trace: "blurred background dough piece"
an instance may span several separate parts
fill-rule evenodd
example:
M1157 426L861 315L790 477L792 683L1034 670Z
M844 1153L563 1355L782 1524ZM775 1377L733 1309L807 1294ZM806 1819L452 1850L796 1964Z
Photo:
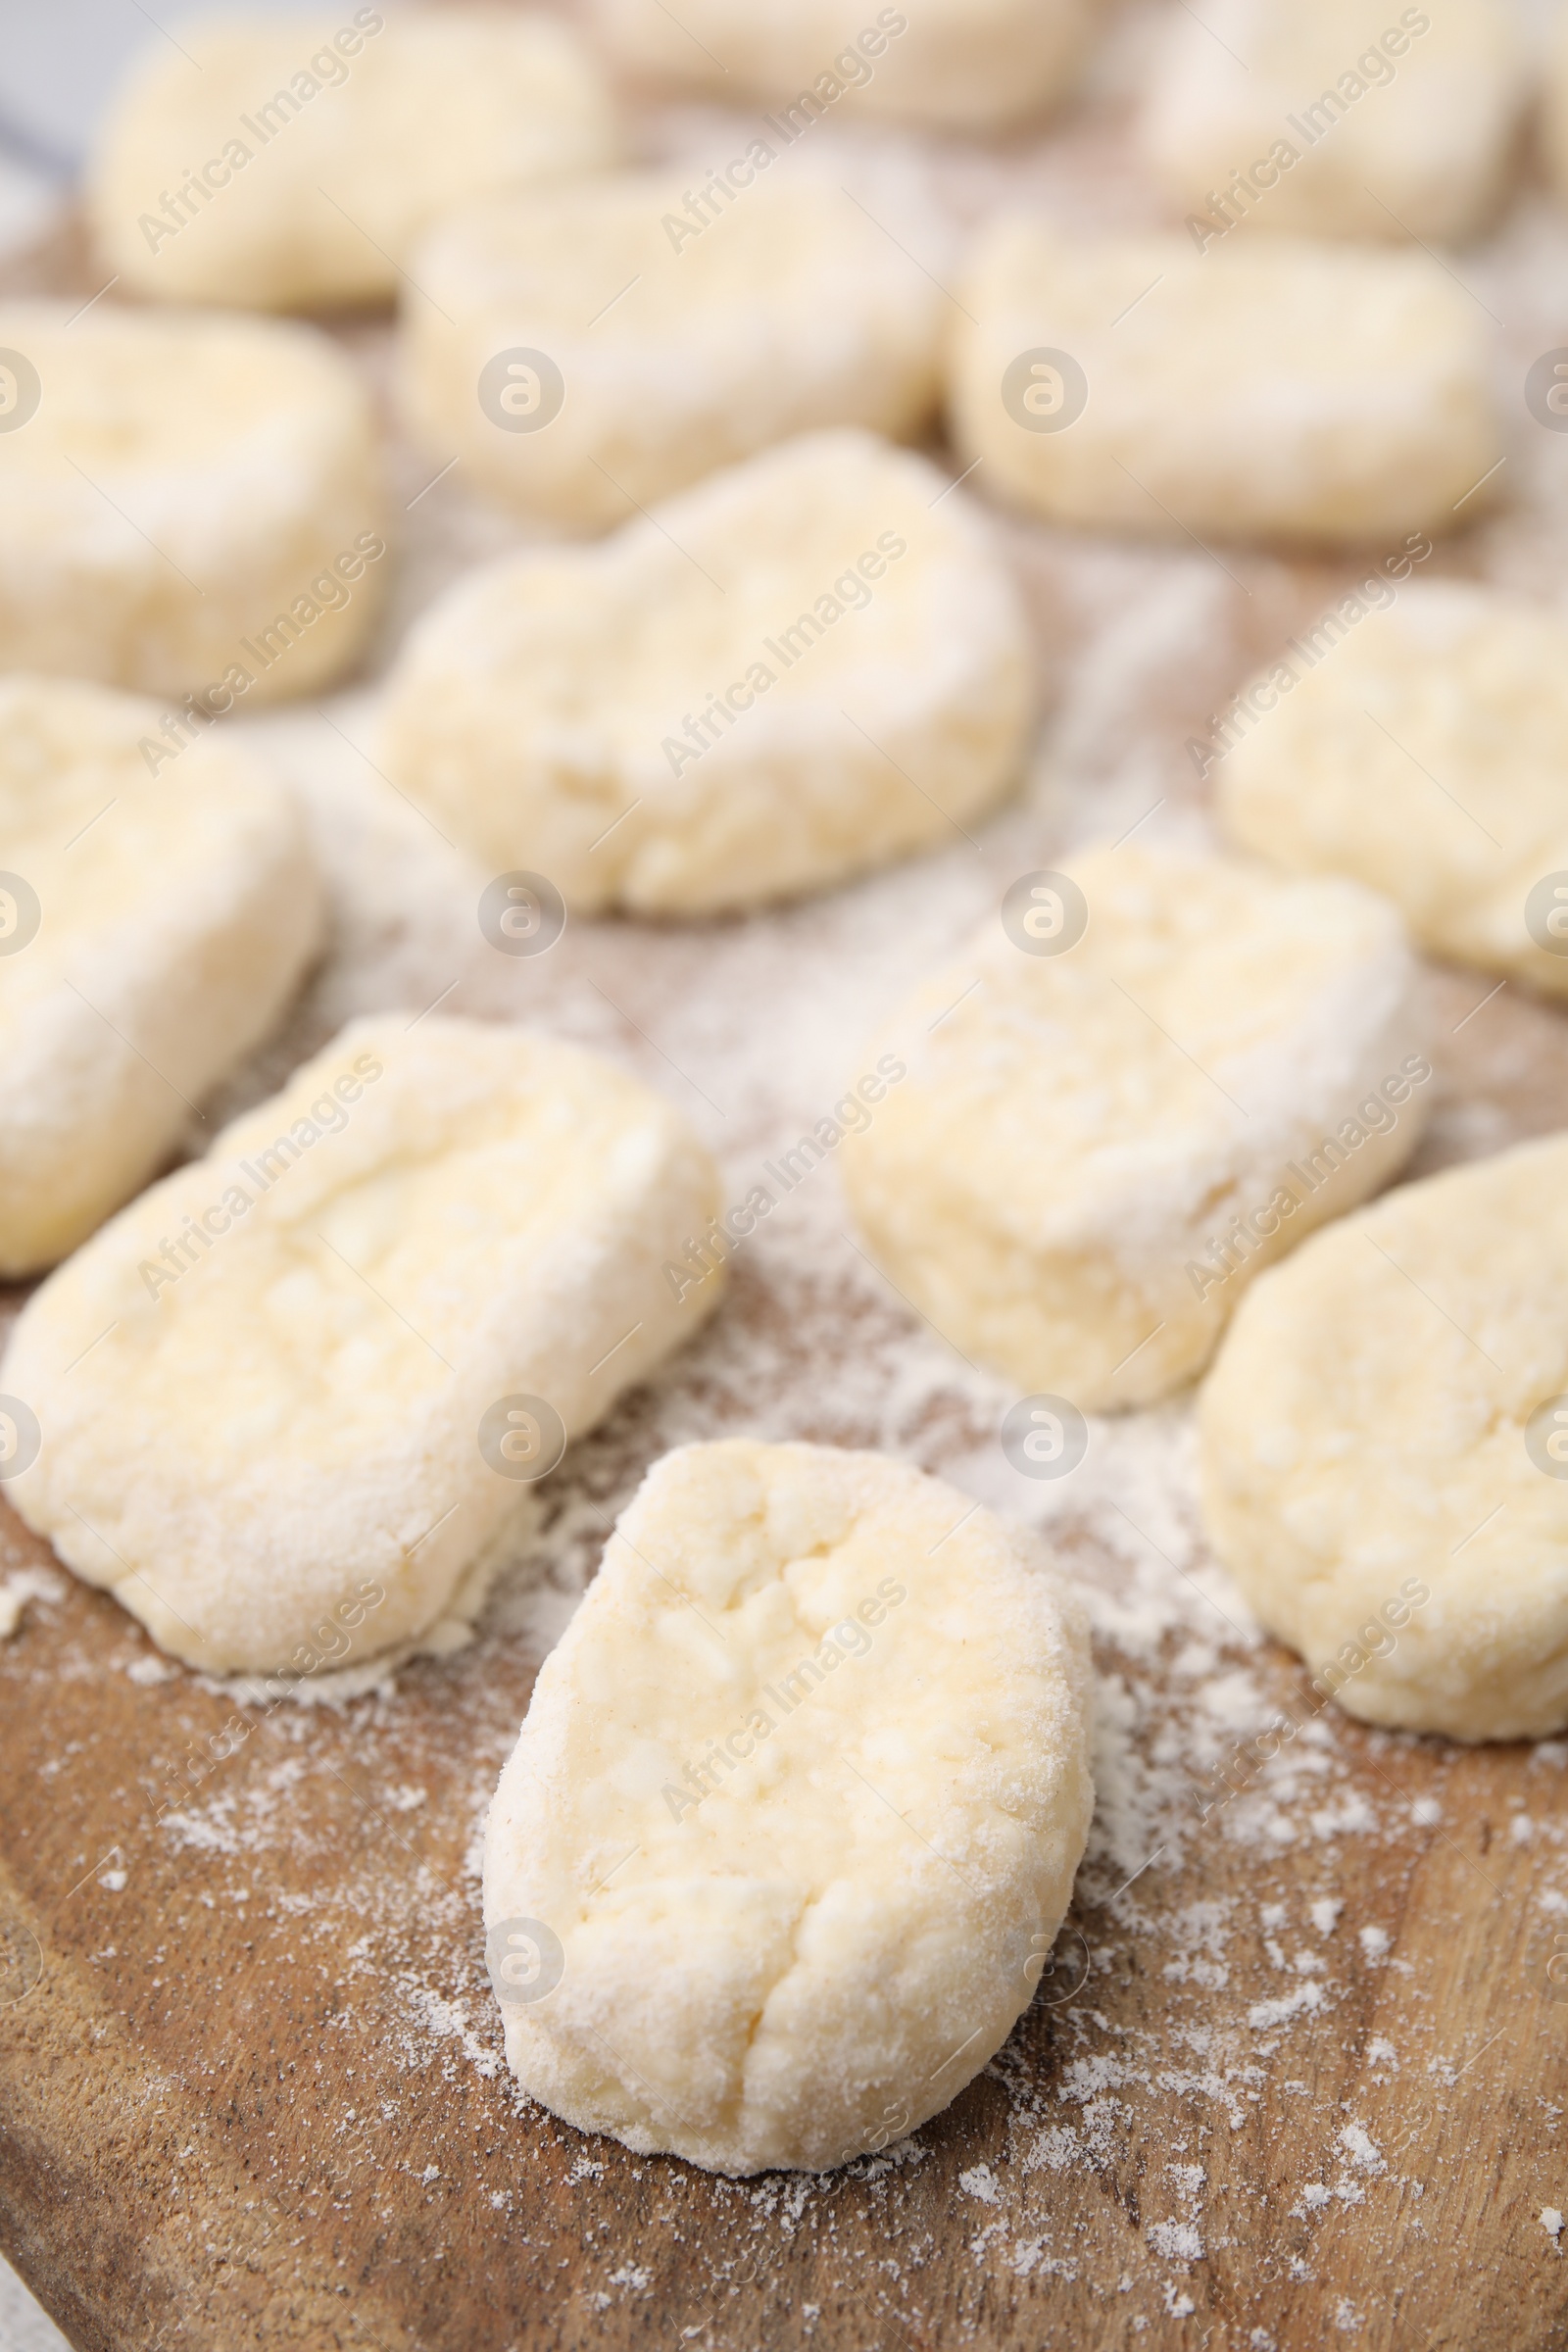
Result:
M728 202L689 207L693 183L638 174L587 182L456 218L420 245L414 267L429 301L412 295L405 306L403 389L409 419L436 464L460 454L469 482L575 528L604 529L716 468L796 433L830 424L859 424L902 438L928 421L938 394L938 337L946 299L930 276L834 181L797 174L783 181L759 175ZM517 354L512 382L505 381L508 353Z
M616 904L647 913L709 913L818 888L925 846L946 843L1017 781L1032 710L1030 664L1022 607L987 518L927 461L858 432L839 431L789 443L711 478L602 544L515 554L461 581L416 628L388 688L382 757L391 779L494 871L540 870L580 909Z
M193 1104L271 1028L316 948L321 927L321 892L297 811L252 755L229 735L195 740L173 757L159 732L159 707L73 682L0 678L0 1278L15 1279L58 1261L154 1173L191 1123ZM151 774L141 746L150 741L164 756Z
M957 325L952 347L952 425L965 462L984 460L983 485L1050 520L1151 537L1269 537L1309 546L1393 544L1409 532L1446 533L1468 523L1487 503L1477 485L1503 458L1483 312L1437 261L1425 255L1288 240L1233 239L1199 253L1186 235L1071 239L1042 221L1010 217L982 234L961 296L972 322Z
M111 112L89 171L89 218L105 267L119 271L123 286L154 299L277 310L390 300L417 236L449 211L563 174L604 168L618 160L619 139L610 100L590 57L567 26L548 17L483 9L344 8L335 12L213 14L179 25L178 42L156 37Z
M1061 1395L1086 1411L1149 1404L1200 1371L1250 1280L1314 1227L1365 1198L1405 1161L1423 1130L1430 1066L1420 1052L1413 961L1395 908L1353 883L1283 883L1250 865L1145 849L1133 842L1067 859L1062 876L1024 877L967 956L927 982L877 1041L910 1067L866 1129L846 1138L840 1156L852 1211L892 1281L943 1335L1032 1393Z
M192 689L213 711L302 694L339 674L360 651L379 611L386 573L381 451L372 408L349 361L309 326L228 316L153 313L99 304L78 318L63 303L14 302L0 306L0 346L24 363L37 403L25 421L0 434L0 639L8 665L175 697Z

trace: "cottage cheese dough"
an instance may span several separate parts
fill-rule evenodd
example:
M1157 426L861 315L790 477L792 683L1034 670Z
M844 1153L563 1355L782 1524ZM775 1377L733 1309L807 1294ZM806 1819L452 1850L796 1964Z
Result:
M281 309L390 298L416 239L440 217L466 204L617 161L618 137L608 96L588 56L566 26L545 17L454 7L433 11L343 8L335 13L229 13L179 26L179 45L158 39L111 111L89 175L89 216L102 257L125 286L154 299Z
M508 2061L527 2090L573 2125L724 2173L826 2168L899 2137L947 2105L999 2048L1029 2000L1067 1905L1090 1820L1087 1642L1033 1539L916 1471L875 1454L743 1441L684 1447L656 1464L608 1545L599 1577L542 1673L489 1815L483 1871L488 1948L506 2022Z
M960 298L973 319L954 337L953 426L967 462L985 461L986 484L1051 520L1155 536L1269 536L1309 544L1388 544L1418 528L1439 535L1470 521L1491 493L1476 487L1504 455L1492 400L1483 313L1429 256L1238 236L1200 254L1186 235L1083 240L1029 220L1009 219L983 235Z
M1297 681L1260 716L1240 697L1235 742L1213 770L1220 811L1237 840L1279 864L1300 871L1350 873L1398 903L1417 940L1435 955L1526 981L1545 993L1568 996L1568 935L1554 953L1531 895L1553 874L1568 874L1568 624L1555 612L1465 584L1422 582L1331 645L1291 647L1286 661Z
M1398 8L1378 0L1214 0L1200 18L1177 12L1155 60L1141 128L1145 152L1201 244L1243 222L1266 231L1380 239L1463 240L1480 230L1496 205L1513 156L1526 78L1524 46L1512 0L1443 0L1442 6Z
M469 476L501 496L578 527L608 527L718 467L797 433L827 424L862 424L898 437L918 430L935 405L942 290L833 179L766 176L766 167L723 206L688 207L693 183L635 174L582 183L469 213L437 229L419 248L415 270L429 297L407 305L404 390L409 418L437 464L459 454Z
M1080 62L1096 18L1095 0L940 0L912 9L874 7L858 0L694 0L673 16L656 0L597 0L597 20L612 54L628 70L734 101L744 93L778 106L777 126L786 140L800 137L816 120L883 113L954 127L981 129L1035 114L1061 96Z
M1414 966L1395 910L1354 884L1278 882L1250 867L1143 849L1133 842L1071 858L1065 872L1087 911L1087 930L1063 953L1038 953L1015 901L1046 946L1075 926L1055 922L1060 877L1021 881L966 958L925 984L879 1041L911 1065L867 1128L846 1138L840 1154L851 1206L899 1288L940 1331L1033 1393L1064 1396L1085 1410L1150 1403L1200 1369L1250 1279L1312 1229L1368 1195L1407 1158L1423 1127L1429 1076L1413 1007Z
M207 737L150 775L140 745L162 745L158 707L73 682L0 679L0 1279L17 1279L64 1257L157 1170L191 1122L191 1106L274 1022L318 942L321 920L320 889L295 808L232 737Z
M1244 1303L1201 1396L1202 1506L1212 1542L1265 1625L1308 1660L1345 1708L1370 1722L1474 1740L1544 1737L1568 1724L1568 1141L1559 1135L1399 1190L1371 1210L1338 1225L1264 1278Z
M682 1119L650 1090L590 1054L509 1027L404 1015L353 1023L276 1097L226 1127L210 1152L142 1196L44 1285L21 1315L0 1374L0 1389L27 1404L43 1434L38 1460L6 1488L9 1500L80 1575L111 1590L169 1651L211 1670L283 1670L367 1584L383 1590L348 1665L434 1628L523 1490L481 1449L481 1423L494 1406L540 1398L571 1437L583 1433L702 1320L721 1286L704 1283L680 1305L662 1269L717 1207L716 1172ZM517 1430L539 1459L550 1416L526 1406Z
M796 441L712 478L600 546L526 551L468 576L418 626L389 688L383 757L391 779L496 872L525 868L547 874L572 906L684 914L740 906L818 886L956 833L1015 781L1031 713L1028 642L1019 601L983 516L926 462L857 432Z
M304 326L247 319L120 311L103 302L75 319L65 304L19 302L0 305L0 404L20 379L26 419L0 432L0 638L9 667L76 675L159 695L195 691L212 711L312 691L343 669L361 648L379 608L385 557L380 453L372 409L352 368L326 338Z

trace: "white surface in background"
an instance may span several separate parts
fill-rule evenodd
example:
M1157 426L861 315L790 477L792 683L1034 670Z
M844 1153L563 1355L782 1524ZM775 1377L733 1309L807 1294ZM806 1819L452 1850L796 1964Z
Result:
M0 2352L71 2352L71 2347L11 2268L0 2257Z

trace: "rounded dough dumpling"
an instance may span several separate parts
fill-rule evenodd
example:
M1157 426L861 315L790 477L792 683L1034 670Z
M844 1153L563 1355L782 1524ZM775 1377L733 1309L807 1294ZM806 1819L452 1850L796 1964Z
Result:
M814 121L865 111L971 130L1007 123L1039 112L1062 96L1080 64L1096 19L1096 0L942 0L912 9L868 7L855 0L689 0L676 17L657 0L597 0L596 19L610 52L628 71L735 101L743 93L778 108L777 126L786 138L800 136Z
M1201 1506L1212 1544L1263 1623L1318 1671L1316 1682L1351 1713L1377 1724L1476 1741L1547 1737L1568 1728L1568 1137L1558 1135L1407 1187L1320 1236L1260 1282L1244 1303L1201 1395Z
M1443 0L1440 6L1396 8L1376 0L1213 0L1200 17L1177 11L1155 54L1140 132L1144 151L1203 247L1238 223L1266 232L1385 239L1462 240L1478 232L1494 210L1515 153L1527 58L1514 0Z
M1568 996L1568 625L1555 612L1461 583L1414 583L1331 648L1295 644L1287 657L1297 681L1224 756L1213 770L1219 809L1234 838L1277 864L1299 871L1347 873L1379 889L1399 906L1417 941L1434 955L1524 981L1545 994ZM1552 876L1566 885L1554 899Z
M489 1814L483 1869L487 1944L512 2068L530 2094L576 2127L723 2173L827 2168L894 2140L948 2105L999 2048L1029 2002L1068 1903L1091 1816L1088 1644L1036 1542L933 1479L878 1454L739 1441L683 1447L656 1464L609 1543L599 1575L540 1679Z
M371 405L349 364L325 337L305 326L228 317L149 314L100 304L76 318L64 304L0 304L0 366L22 379L25 420L0 433L0 636L8 667L78 676L161 696L196 692L210 711L306 693L334 677L357 656L380 608L385 553L380 447Z
M402 1015L353 1023L275 1097L224 1128L210 1152L140 1197L42 1286L16 1323L0 1381L39 1424L42 1449L6 1496L77 1574L112 1591L168 1651L211 1671L281 1671L371 1585L380 1591L345 1663L431 1635L476 1605L484 1557L538 1463L592 1426L716 1304L721 1283L701 1284L679 1304L662 1269L718 1207L713 1164L683 1121L657 1095L597 1056L514 1028Z
M428 301L412 297L406 308L403 394L410 420L437 464L458 455L470 477L499 496L576 527L606 528L723 466L795 434L830 424L859 424L898 437L917 431L935 406L942 291L833 180L758 178L724 211L687 212L690 183L640 175L586 182L466 214L431 233L414 265Z
M1487 500L1479 485L1503 457L1482 312L1438 262L1426 255L1280 239L1233 238L1200 254L1187 235L1085 239L1016 217L983 233L960 296L969 316L954 332L951 409L964 462L983 463L987 487L1052 521L1156 537L1270 537L1305 545L1383 544L1417 529L1440 535L1471 521Z
M1403 1163L1422 1132L1430 1066L1420 1052L1413 962L1395 909L1352 883L1278 881L1250 866L1147 850L1133 842L1070 858L1063 873L1022 877L967 956L923 986L877 1041L909 1072L840 1151L846 1189L858 1224L899 1289L945 1336L1033 1393L1062 1396L1086 1411L1148 1404L1200 1370L1249 1281L1312 1228L1362 1200Z
M546 17L455 7L432 10L361 8L336 14L235 11L180 23L178 43L158 39L112 108L89 172L89 217L100 254L126 288L153 299L280 310L390 299L415 242L438 218L464 205L617 161L618 139L610 100L587 54L567 27Z
M18 677L0 680L0 1279L17 1279L60 1260L157 1171L191 1124L194 1103L273 1026L320 938L322 891L293 804L246 750L220 733L201 739L150 774L143 745L162 748L158 707L79 684Z
M604 543L514 555L462 582L416 628L389 688L382 752L390 779L491 868L542 871L574 906L686 914L737 907L819 886L957 834L1016 781L1031 714L1028 641L1018 598L984 516L926 461L848 431L795 442L712 478Z

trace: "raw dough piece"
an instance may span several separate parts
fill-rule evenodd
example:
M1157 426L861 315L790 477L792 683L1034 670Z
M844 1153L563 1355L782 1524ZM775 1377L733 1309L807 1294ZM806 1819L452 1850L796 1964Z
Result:
M179 46L158 39L113 108L89 174L89 215L102 258L127 287L156 299L279 309L389 299L416 239L440 217L466 204L617 161L618 139L609 97L588 56L567 27L548 18L454 7L433 11L342 8L337 14L237 12L179 25Z
M931 1478L877 1454L740 1441L682 1447L655 1465L607 1547L601 1573L542 1674L490 1812L485 1847L485 1914L511 2066L530 2093L578 2128L728 2174L826 2168L899 2137L949 2103L1003 2043L1029 2000L1065 1911L1090 1822L1087 1643L1035 1541Z
M0 1279L14 1279L58 1261L158 1170L190 1123L190 1106L273 1025L318 943L321 922L320 887L294 806L232 735L209 734L169 759L158 707L74 682L0 679ZM167 761L150 775L141 745L155 745Z
M523 1489L480 1452L480 1420L504 1401L540 1397L575 1438L701 1321L722 1286L704 1282L679 1305L662 1269L717 1207L716 1171L681 1117L645 1087L595 1055L514 1028L402 1015L353 1023L277 1096L224 1129L210 1153L146 1193L44 1284L19 1319L0 1378L41 1425L42 1452L6 1495L77 1573L110 1589L169 1651L211 1670L278 1670L368 1582L384 1589L349 1664L434 1627Z
M34 379L38 405L24 422L0 433L0 638L9 667L76 675L162 695L195 690L212 710L302 694L335 676L358 653L379 609L385 571L380 450L371 407L349 364L325 337L305 326L251 319L122 311L103 302L74 320L67 305L20 302L0 306L0 370L20 356Z
M960 324L955 340L953 418L965 462L985 460L984 482L1052 520L1156 536L1266 535L1310 544L1390 543L1414 530L1445 533L1472 520L1490 494L1475 487L1503 455L1492 397L1484 314L1436 261L1420 253L1362 251L1294 240L1235 238L1200 254L1186 235L1089 240L1016 218L984 235L960 298L978 324Z
M597 0L597 20L612 52L625 69L735 101L744 93L780 108L773 126L792 141L824 117L833 122L869 111L974 130L1037 114L1061 96L1079 64L1096 17L1095 0L932 0L911 10L867 5L865 0L689 0L675 17L657 0Z
M1550 875L1568 873L1568 625L1556 612L1462 583L1421 582L1348 631L1295 641L1282 659L1298 681L1261 717L1240 716L1235 742L1213 769L1219 808L1231 832L1250 849L1295 871L1349 873L1397 902L1417 941L1433 954L1521 979L1548 994L1568 995L1568 936L1554 954L1531 933L1532 895Z
M580 527L607 527L724 465L817 425L863 424L896 437L916 432L934 407L943 292L836 182L797 174L788 180L759 176L722 208L687 212L691 182L632 174L583 183L467 214L436 230L420 247L414 267L430 301L411 300L406 312L404 388L408 416L437 464L459 455L470 476L500 496Z
M1211 0L1200 16L1176 12L1154 65L1141 129L1145 152L1201 243L1243 221L1278 233L1388 239L1461 240L1479 231L1494 209L1513 157L1525 88L1525 53L1513 0L1444 0L1432 7L1397 7L1376 0Z
M1087 1411L1150 1403L1200 1369L1250 1279L1310 1230L1367 1196L1408 1157L1423 1128L1428 1078L1413 1004L1415 969L1395 910L1354 884L1280 882L1250 866L1152 851L1132 842L1070 858L1064 871L1087 905L1087 931L1062 953L1021 947L1016 910L982 933L967 958L926 983L879 1041L911 1068L840 1153L849 1200L870 1243L902 1291L940 1331L1033 1393L1062 1395ZM1065 894L1035 899L1046 943L1072 926L1048 927Z
M1559 1135L1408 1187L1322 1235L1261 1281L1244 1303L1200 1397L1202 1504L1212 1543L1265 1625L1322 1672L1317 1685L1365 1721L1473 1740L1546 1737L1568 1723L1568 1141Z
M855 432L792 442L710 480L600 546L526 551L468 576L417 627L389 689L384 757L390 778L496 872L526 868L547 874L572 906L686 914L734 907L826 884L934 842L947 842L1016 780L1031 712L1028 642L1019 602L985 518L925 461Z

